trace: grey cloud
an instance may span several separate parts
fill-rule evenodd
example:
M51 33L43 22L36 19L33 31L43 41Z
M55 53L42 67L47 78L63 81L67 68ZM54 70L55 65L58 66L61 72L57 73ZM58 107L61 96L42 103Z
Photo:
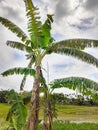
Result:
M76 4L72 7L71 8L71 3L74 1L68 0L61 0L63 1L59 0L58 0L56 4L55 11L56 22L57 20L58 22L58 18L60 22L62 19L63 18L67 18L69 16L73 16L78 9L78 8L82 6L83 2L83 0L76 1Z
M57 4L56 5L55 13L56 17L57 18L61 19L62 17L68 15L70 11L69 4L69 0L61 0L63 1L59 0Z
M89 28L85 26L80 24L78 25L73 24L70 26L78 29L84 31L88 29L89 29Z
M11 7L7 6L4 6L3 8L5 15L4 17L9 18L10 17L11 18L15 18L16 20L20 20L21 19L20 16L19 10L16 10Z
M82 24L86 24L89 25L87 24L91 25L94 19L94 17L88 17L90 18L81 19L81 22Z
M94 9L98 9L98 0L87 0L85 4L86 9L92 10L92 9L96 10Z
M78 24L69 24L70 26L78 29L84 31L90 29L94 27L93 23L94 17L90 17L88 18L80 19L80 23Z
M15 2L14 0L12 4L10 2L8 3L9 2L5 0L1 0L3 1L0 0L1 2L0 5L0 16L5 17L9 19L15 20L14 19L20 23L21 20L22 22L22 12L24 4L21 8L21 6L18 2L16 4L16 0ZM20 5L20 8L17 7L19 7ZM13 7L12 5L13 4ZM15 7L15 5L16 5L16 6Z
M6 0L0 0L0 4L1 3Z

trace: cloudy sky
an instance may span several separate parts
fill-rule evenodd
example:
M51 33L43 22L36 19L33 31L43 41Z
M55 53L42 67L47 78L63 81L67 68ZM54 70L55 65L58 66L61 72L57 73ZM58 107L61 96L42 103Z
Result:
M87 38L98 39L98 0L45 0L33 0L34 4L38 6L40 9L41 20L44 21L47 13L50 14L54 14L54 22L52 26L52 34L56 41L72 38ZM53 54L51 55L46 57L43 61L43 67L47 69L47 65L49 68L49 81L50 81L56 78L66 77L73 76L79 76L89 78L97 82L98 82L98 69L93 66L77 60L71 57L58 55L57 54ZM29 63L28 62L25 58L25 53L22 52L11 48L6 46L6 44L5 44L7 40L15 40L19 41L19 39L12 33L0 24L0 73L12 67L25 66ZM27 20L25 14L25 6L23 1L17 0L0 0L0 16L10 19L12 21L20 27L27 33L26 28L27 30ZM17 90L19 90L19 86L21 82L22 76L15 76L17 75L6 77L2 77L0 74L0 89L9 89L13 88ZM91 54L97 58L98 58L98 48L88 48L84 50ZM25 89L27 90L31 90L32 86L33 79L29 77L28 76L27 84L26 82ZM47 73L46 76L47 78Z

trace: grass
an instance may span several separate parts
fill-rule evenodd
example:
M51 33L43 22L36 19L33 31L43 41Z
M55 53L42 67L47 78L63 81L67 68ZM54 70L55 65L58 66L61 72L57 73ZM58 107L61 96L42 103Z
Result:
M8 110L10 106L7 104L0 104L0 130L6 130L8 125L8 122L6 121L6 117Z
M67 122L61 121L55 121L53 126L53 130L98 130L98 124L90 123L84 123L80 124ZM42 130L42 126L40 124L39 129L40 130Z
M58 113L58 119L63 120L72 121L76 122L74 121L78 122L76 121L80 122L78 121L82 122L84 121L87 122L97 122L98 124L98 107L94 106L82 106L68 105L57 105Z
M54 122L54 130L98 130L98 124L94 124L86 123L79 124L66 122Z
M83 106L67 105L58 105L56 106L58 110L58 117L56 121L54 123L54 129L52 130L98 130L98 107L92 106L94 107L88 106ZM5 121L6 117L6 115L10 106L6 104L0 104L0 130L6 130L8 125L8 122ZM40 130L41 130L41 125L39 129ZM42 115L42 110L41 112L41 117ZM94 121L95 122L97 123L95 125ZM92 121L93 123L91 123Z

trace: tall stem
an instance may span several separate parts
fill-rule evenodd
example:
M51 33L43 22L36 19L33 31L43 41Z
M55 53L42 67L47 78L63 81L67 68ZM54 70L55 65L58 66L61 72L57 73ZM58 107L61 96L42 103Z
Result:
M53 119L52 108L51 101L48 101L48 111L49 123L49 130L53 130Z
M48 130L48 124L47 120L48 122L47 117L47 112L48 114L47 109L47 91L45 89L44 96L44 112L43 110L44 114L44 119L43 126L42 130Z
M28 120L28 123L27 130L38 130L38 126L39 112L39 94L40 80L40 74L41 68L42 67L38 66L36 68L36 75L35 75L33 87L32 92L31 102L30 111L30 116Z

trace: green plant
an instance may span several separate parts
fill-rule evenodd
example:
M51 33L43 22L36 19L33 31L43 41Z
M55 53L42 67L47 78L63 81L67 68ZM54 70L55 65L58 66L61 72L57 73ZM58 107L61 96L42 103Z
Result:
M20 95L13 90L11 90L8 95L9 100L9 104L11 104L11 108L10 108L6 118L7 121L10 121L10 124L9 129L12 128L16 130L21 130L19 129L24 130L26 129L26 123L27 115L27 111L26 106L25 106L23 101Z
M94 95L94 91L98 90L98 83L95 82L89 79L84 78L80 77L72 77L60 79L56 79L53 81L48 84L50 85L47 85L47 84L44 77L43 76L42 72L41 70L40 78L41 86L40 90L44 93L44 100L43 98L44 106L43 104L44 108L44 117L43 130L52 130L53 128L53 117L57 115L56 110L57 110L55 104L56 104L56 100L53 95L53 91L57 88L61 88L63 87L68 88L74 90L78 89L79 92L83 94L85 93L86 96L89 96Z
M53 117L56 117L57 116L56 105L55 107L56 101L54 97L53 99L52 91L50 87L49 89L49 85L47 85L46 81L43 75L42 71L41 70L40 77L41 87L39 89L41 93L42 91L44 95L43 98L43 102L42 102L44 107L43 108L43 116L44 114L43 121L43 130L52 130L53 128Z
M92 80L86 78L80 77L68 77L66 78L56 79L50 83L51 88L53 89L65 87L73 90L77 90L78 92L84 94L82 95L91 96L91 98L96 99L98 98L97 95L97 93L96 93L98 90L98 83L97 83Z
M30 99L31 105L30 114L28 120L27 130L37 130L38 128L39 108L40 110L39 100L39 96L40 78L40 74L42 63L43 58L48 54L55 53L61 54L65 54L69 56L72 56L76 58L92 64L96 66L98 66L98 60L94 57L82 51L84 49L87 47L92 47L92 46L96 47L98 46L98 42L97 40L83 39L72 39L64 40L59 42L55 42L51 35L51 25L53 22L53 15L47 15L47 18L44 23L41 22L40 17L38 12L38 8L34 6L32 1L30 0L24 0L25 5L26 9L26 14L28 21L28 30L29 36L26 35L19 27L9 20L5 18L0 17L0 22L11 31L17 35L20 38L21 42L11 41L7 41L7 45L12 46L10 47L16 48L23 51L25 50L28 54L26 56L30 61L30 62L27 68L17 68L11 69L1 74L4 76L15 74L22 74L26 75L31 74L29 75L34 76L34 80L32 92L31 101ZM24 76L23 81L22 79L21 89L23 89L24 83L25 85L26 76ZM32 70L32 64L34 68Z

